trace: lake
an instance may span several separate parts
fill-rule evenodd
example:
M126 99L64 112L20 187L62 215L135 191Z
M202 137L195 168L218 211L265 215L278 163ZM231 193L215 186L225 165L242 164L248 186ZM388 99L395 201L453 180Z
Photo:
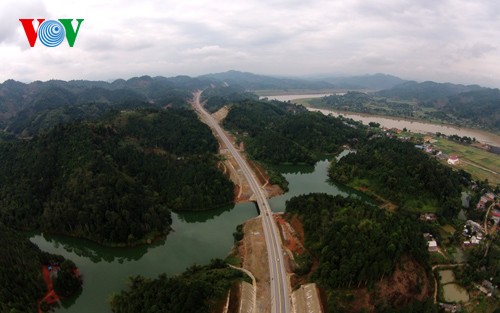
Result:
M168 235L166 239L147 246L128 248L112 248L104 247L86 240L57 236L34 235L29 239L45 251L62 255L74 261L83 275L84 283L82 293L77 297L63 301L63 306L54 311L58 313L79 313L96 312L103 313L110 312L108 301L109 296L124 289L130 276L139 275L153 278L162 273L169 275L179 274L192 264L206 264L213 258L225 258L233 244L233 233L237 225L258 215L254 203L244 203L209 211L173 214L173 232ZM286 201L296 195L313 192L323 192L335 195L340 194L346 196L350 194L362 195L348 188L334 185L327 182L328 160L318 162L313 166L283 166L279 168L289 182L289 192L269 200L273 211L284 211Z
M327 115L331 114L334 116L342 115L367 124L371 122L379 123L383 127L400 129L407 128L409 131L417 133L435 133L439 132L446 135L452 135L456 134L460 136L467 136L473 138L483 143L498 147L500 147L500 136L489 132L475 129L465 128L450 125L425 122L401 118L358 113L328 110L324 109L308 108L311 111L318 111ZM315 95L290 95L270 96L266 97L271 100L290 101L297 99L312 98L326 96L329 94Z

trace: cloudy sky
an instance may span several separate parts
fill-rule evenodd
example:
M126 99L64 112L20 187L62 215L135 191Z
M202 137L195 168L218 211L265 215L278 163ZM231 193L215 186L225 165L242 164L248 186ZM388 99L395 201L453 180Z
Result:
M27 82L35 80L62 79L102 79L127 78L138 75L169 76L184 74L193 76L211 72L219 72L232 69L263 74L294 76L318 74L334 74L353 75L382 72L396 75L406 79L477 83L488 86L500 87L500 1L496 0L231 0L110 0L0 0L0 82L10 78ZM19 18L85 18L73 49L65 41L56 48L46 48L38 40L34 48L30 48Z

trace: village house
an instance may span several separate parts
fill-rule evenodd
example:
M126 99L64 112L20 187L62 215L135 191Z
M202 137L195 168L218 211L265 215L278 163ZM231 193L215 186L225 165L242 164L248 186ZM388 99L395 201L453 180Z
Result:
M486 193L481 197L476 206L477 209L484 209L486 208L486 204L491 201L494 201L495 197L495 196L493 193L489 192L490 193Z
M432 235L433 234L428 233L424 233L423 236L424 238L427 242L428 251L431 252L439 251L438 250L439 248L437 242Z
M455 165L459 163L459 159L457 155L450 155L447 161L447 163L451 165Z
M432 213L424 213L420 215L420 220L425 221L431 222L432 221L436 221L437 219L437 218L436 214Z
M464 226L463 235L468 239L463 242L463 246L466 247L480 244L481 240L483 239L483 235L484 231L481 225L471 220L467 220L465 225Z

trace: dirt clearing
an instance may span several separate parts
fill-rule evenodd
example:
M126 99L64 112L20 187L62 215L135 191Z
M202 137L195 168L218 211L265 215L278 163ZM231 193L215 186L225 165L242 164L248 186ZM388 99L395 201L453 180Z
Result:
M244 234L243 239L239 242L238 249L239 255L242 261L242 267L250 271L255 276L257 288L256 305L256 312L271 312L269 270L266 244L263 231L261 217L256 217L244 223L243 230Z

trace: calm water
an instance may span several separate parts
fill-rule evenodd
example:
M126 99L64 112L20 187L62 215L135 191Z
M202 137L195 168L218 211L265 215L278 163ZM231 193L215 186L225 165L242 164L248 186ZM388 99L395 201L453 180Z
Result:
M173 214L173 224L174 232L168 235L167 239L152 246L143 246L135 248L107 248L84 240L62 237L53 237L37 235L30 239L44 251L59 254L71 259L76 263L84 277L84 284L82 294L74 300L64 304L69 307L56 310L56 312L110 312L107 299L113 292L117 292L125 287L129 276L138 275L153 277L165 272L170 275L179 273L192 264L207 264L211 258L223 258L227 255L233 243L232 233L237 225L257 215L257 211L253 203L247 203L203 213L193 213Z
M439 270L440 278L440 282L441 284L445 284L450 283L455 281L455 277L453 271L451 270L441 270L440 272Z
M66 300L63 307L56 310L57 313L65 313L110 312L107 299L112 294L125 288L128 277L135 275L154 277L162 273L170 275L178 274L191 264L207 264L211 258L225 258L234 243L232 235L237 225L257 215L256 206L250 202L207 212L197 212L178 214L173 214L173 232L164 240L153 245L133 248L106 248L88 241L71 238L34 235L30 239L44 251L59 254L71 259L76 263L84 277L83 292L75 299ZM327 169L329 162L326 160L318 162L315 166L285 166L280 168L289 182L290 191L286 194L269 200L274 211L284 211L285 201L296 195L313 192L321 192L346 195L354 191L327 183Z
M444 300L447 302L464 302L464 303L469 301L469 296L467 291L462 287L456 284L452 283L444 285L443 286L443 292Z
M439 273L441 277L440 282L443 288L443 296L445 301L450 302L468 302L469 298L468 292L462 287L454 282L455 278L454 274L452 270L440 270Z
M344 112L309 108L309 110L315 111L319 111L325 114L331 114L335 116L342 115L367 124L371 122L375 122L385 127L402 129L406 127L410 131L418 133L434 133L439 132L446 135L452 135L456 134L462 136L475 137L478 141L498 147L500 147L500 136L492 133L475 129L465 128L442 124L436 124L394 117L381 116L368 114L356 113L348 113ZM315 95L304 95L289 95L269 96L268 99L273 99L283 101L308 98L315 98L324 96L328 96L328 94Z

